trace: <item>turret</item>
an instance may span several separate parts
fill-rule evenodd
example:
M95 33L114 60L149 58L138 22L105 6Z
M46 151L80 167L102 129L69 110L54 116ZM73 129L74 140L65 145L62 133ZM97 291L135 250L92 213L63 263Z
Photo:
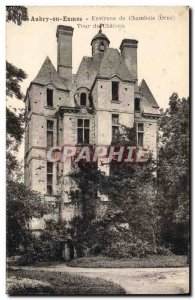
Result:
M92 56L98 53L104 53L107 49L109 46L110 42L106 35L102 33L101 24L100 27L98 34L96 34L93 38L91 42L92 50Z

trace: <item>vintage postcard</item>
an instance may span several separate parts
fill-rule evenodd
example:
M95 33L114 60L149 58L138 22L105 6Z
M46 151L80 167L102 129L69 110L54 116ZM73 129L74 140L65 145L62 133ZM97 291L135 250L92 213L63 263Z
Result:
M190 269L189 160L189 41L190 7L112 7L6 6L6 107L7 133L6 137L7 173L7 295L190 295Z

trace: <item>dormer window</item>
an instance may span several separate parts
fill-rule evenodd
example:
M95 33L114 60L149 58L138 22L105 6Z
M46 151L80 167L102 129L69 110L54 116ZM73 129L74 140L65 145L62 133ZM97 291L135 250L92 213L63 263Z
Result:
M112 82L112 100L114 101L118 101L119 99L118 95L119 87L119 82L113 81Z
M47 106L49 106L53 107L53 90L47 89Z
M135 108L135 112L140 112L140 99L139 98L135 98L135 104L134 102Z
M87 98L87 97L86 93L81 93L80 96L80 105L82 106L86 106Z

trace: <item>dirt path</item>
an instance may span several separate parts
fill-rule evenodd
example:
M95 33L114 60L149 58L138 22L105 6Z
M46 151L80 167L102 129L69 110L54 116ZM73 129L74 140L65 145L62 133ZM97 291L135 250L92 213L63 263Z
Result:
M189 293L189 268L119 268L79 268L69 267L64 264L60 264L52 267L41 267L36 269L65 272L86 276L93 278L99 278L111 281L118 284L124 288L128 294L185 294Z

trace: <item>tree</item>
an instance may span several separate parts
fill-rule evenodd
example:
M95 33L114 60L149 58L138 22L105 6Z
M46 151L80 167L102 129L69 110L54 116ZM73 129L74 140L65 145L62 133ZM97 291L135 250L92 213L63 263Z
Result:
M8 62L6 62L6 95L10 97L11 97L15 96L17 99L22 100L24 99L24 96L21 91L20 82L27 78L27 74L21 69L16 67L10 63Z
M21 143L24 131L25 113L25 109L19 110L14 107L11 109L7 106L6 113L7 134L6 138L7 152L7 204L7 249L8 255L16 254L22 248L26 247L29 243L29 239L32 240L32 236L31 231L27 228L32 218L38 218L50 212L49 208L43 201L40 194L28 188L22 183L13 180L13 173L18 166L18 162L16 157L16 153L20 144ZM15 98L15 100L24 100L24 96L21 90L21 82L27 78L27 74L21 69L8 62L6 64L6 96ZM18 25L22 25L22 21L26 21L28 17L26 8L21 6L6 6L7 16L6 22L12 21Z
M13 171L17 164L17 162L15 154L22 139L24 131L24 124L25 118L24 113L24 109L18 112L17 108L10 109L8 106L6 109L6 126L7 130L6 135L7 159L7 176L11 176ZM14 97L19 100L21 100L24 98L21 90L20 83L27 77L26 73L22 70L17 68L11 64L7 62L6 65L6 95L9 97Z
M42 199L39 193L35 192L28 188L22 183L14 182L12 180L8 180L7 183L7 249L8 255L12 255L18 253L21 247L26 247L31 237L31 232L28 228L29 223L32 218L40 218L45 214L50 212L49 208L46 204Z
M8 62L6 62L6 96L9 97L16 97L16 99L23 100L24 96L21 90L20 84L23 80L27 78L27 74L21 69ZM7 109L7 133L16 139L17 142L21 142L23 132L22 130L23 114L19 114L19 116L18 116L8 108ZM10 22L11 21L15 23L20 26L21 26L22 22L28 20L28 15L27 8L23 6L6 6L6 22Z
M81 164L80 168L72 175L78 186L80 192L76 202L80 204L81 214L74 219L73 224L75 228L77 239L76 244L78 256L102 253L109 255L114 251L115 255L132 256L139 256L157 252L157 236L158 232L156 222L157 218L156 201L156 164L150 156L146 163L134 163L129 164L112 161L110 164L110 175L106 176L94 165L89 163ZM135 132L134 128L127 128L123 127L117 138L113 143L118 146L126 144L129 145L135 145ZM102 203L99 197L99 193L108 196L110 202ZM124 250L123 255L118 247L117 255L115 245L124 245Z
M11 21L15 23L20 26L21 26L22 22L24 21L28 21L28 12L26 7L22 6L6 6L6 22L10 22Z
M170 98L169 107L162 116L159 122L160 137L159 138L160 147L159 152L158 175L158 189L159 211L161 226L161 239L164 244L172 249L172 251L178 254L184 254L188 252L189 238L189 99L180 99L177 94L174 93Z

